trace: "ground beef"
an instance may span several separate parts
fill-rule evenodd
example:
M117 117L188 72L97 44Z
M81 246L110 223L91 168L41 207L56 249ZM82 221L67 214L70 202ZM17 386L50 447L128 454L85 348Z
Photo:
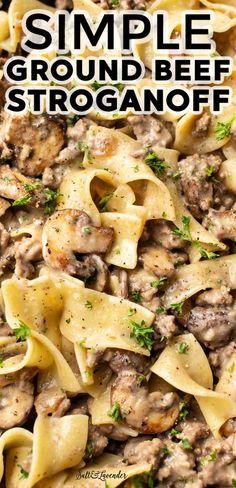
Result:
M197 340L208 348L213 349L226 345L235 336L236 328L236 311L230 307L208 307L210 308L196 306L191 310L187 326L188 330L193 333Z
M91 449L91 454L94 458L102 454L108 443L108 439L103 433L99 427L97 426L92 425L91 421L89 421L88 443Z
M202 155L194 154L178 162L178 168L181 174L180 179L181 186L186 204L193 215L197 218L201 218L204 214L213 204L213 185L212 178L208 176L208 171L213 169L213 173L218 171L221 163L221 159L219 155L210 154Z
M134 439L129 440L125 445L124 454L124 458L127 460L128 464L141 464L145 462L151 465L153 469L157 469L159 465L161 457L161 447L163 446L163 442L157 438L150 439L142 436L141 437Z
M218 211L211 208L208 213L203 222L203 225L211 230L216 236L219 240L230 239L236 242L236 215L233 211L229 210L223 211Z
M232 485L232 480L236 478L236 435L232 435L226 440L219 441L210 437L197 449L195 451L200 470L199 477L203 482L204 486L231 487ZM211 456L214 452L214 458L209 461L209 456Z
M154 324L154 328L157 334L168 339L179 333L179 328L173 315L159 314L161 315L157 315Z
M165 126L163 122L159 119L150 115L146 116L137 116L133 115L128 117L128 122L134 133L138 141L144 146L152 148L156 146L167 147L171 144L172 140L172 136L169 130Z
M194 137L203 137L207 135L211 122L211 117L208 113L204 112L197 120L195 124L195 126L193 132L192 132Z
M53 165L55 160L65 143L65 125L63 120L58 117L50 116L45 114L38 116L34 116L30 114L19 116L12 116L6 113L4 116L2 124L0 128L0 137L7 145L14 146L14 156L16 160L16 164L23 174L30 176L37 176L43 173L44 169ZM2 152L2 158L4 157Z
M130 369L128 368L134 369L141 374L147 373L150 366L149 360L145 356L128 351L116 349L113 353L109 363L110 368L117 374L124 369Z
M156 221L151 221L148 226L148 231L150 238L154 240L158 245L159 243L168 250L181 249L185 247L186 243L177 236L173 235L173 231L175 226L170 222L161 219Z

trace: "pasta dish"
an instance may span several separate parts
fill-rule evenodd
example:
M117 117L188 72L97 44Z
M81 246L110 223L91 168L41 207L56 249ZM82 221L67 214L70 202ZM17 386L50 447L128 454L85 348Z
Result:
M236 199L236 0L94 0L44 0L13 0L1 2L0 19L1 76L0 171L0 264L1 282L0 305L0 468L1 486L8 488L175 488L236 487ZM207 107L198 115L167 112L160 116L127 114L103 115L94 111L83 117L40 114L10 115L4 109L5 93L9 85L3 74L3 65L12 55L31 56L20 48L23 16L31 9L49 10L62 9L83 9L96 19L102 9L145 10L152 13L162 9L168 13L172 39L180 36L181 15L184 10L214 10L213 38L217 46L213 57L230 56L234 64L232 74L222 83L232 88L232 104L219 115L212 115ZM145 78L137 82L136 88L156 86L151 76L153 54L151 41L135 45L135 54L146 66ZM101 86L96 80L91 87L95 92ZM55 52L44 54L50 59L55 58ZM120 82L117 87L121 92L124 87Z

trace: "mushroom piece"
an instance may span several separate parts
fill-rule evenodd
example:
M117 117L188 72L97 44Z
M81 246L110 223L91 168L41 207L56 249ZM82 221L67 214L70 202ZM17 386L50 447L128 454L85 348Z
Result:
M34 397L33 396L33 386L31 382L26 382L20 385L14 384L3 387L0 392L0 428L5 430L13 427L22 425L26 421L31 410L33 406Z
M5 112L0 132L1 138L6 144L14 147L17 167L21 170L23 174L31 176L37 176L41 174L45 168L53 165L55 159L64 145L65 141L65 122L58 117L49 116L45 114L38 116L34 116L31 114L27 114L19 116L11 116Z
M71 404L65 393L61 389L53 387L41 392L36 398L34 404L36 409L37 415L57 417L58 418L63 416L69 409Z
M160 246L148 246L140 248L139 253L139 261L143 266L145 270L152 273L158 277L164 276L169 277L173 274L175 270L172 257L170 252Z
M179 414L179 398L177 394L172 392L164 394L160 391L149 393L147 384L140 385L139 379L140 374L134 370L130 369L126 369L120 372L111 389L111 405L118 404L120 409L120 413L128 426L144 434L153 434L165 432L173 426Z
M94 254L105 254L109 249L113 241L114 231L112 227L97 227L92 225L90 217L84 212L72 209L66 209L55 212L47 221L44 227L42 239L43 245L43 256L46 264L54 269L59 269L64 271L71 275L78 275L82 276L82 272L84 269L84 277L88 277L102 264L96 259L94 259ZM92 260L92 264L85 261L81 262L77 260L75 253L82 254L93 254ZM89 263L93 269L89 270Z

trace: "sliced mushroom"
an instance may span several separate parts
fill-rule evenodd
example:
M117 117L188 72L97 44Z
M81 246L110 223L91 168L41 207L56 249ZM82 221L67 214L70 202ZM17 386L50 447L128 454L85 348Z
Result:
M77 275L83 268L86 274L86 262L82 263L77 260L75 253L81 254L95 254L100 253L105 254L109 249L113 241L114 231L111 227L95 227L92 223L90 217L85 213L78 210L70 209L65 209L54 213L46 222L43 232L43 256L47 264L54 269L59 269L65 271L71 275ZM93 255L92 265L95 271L101 264Z
M117 404L119 405L121 415L129 427L137 430L141 433L148 434L154 434L164 432L171 428L174 424L179 414L179 398L177 394L172 392L164 394L161 392L153 392L149 394L147 384L140 385L139 379L140 374L131 368L120 372L111 389L111 401L112 405Z
M62 417L69 409L71 404L65 393L61 389L53 387L47 390L43 391L37 396L34 404L36 409L37 415L41 415L46 416L50 415L53 417Z
M3 387L0 392L0 428L5 430L13 427L22 425L26 420L33 406L33 385L29 382L24 384L24 389L14 384Z
M170 252L160 246L147 246L140 249L139 256L139 261L143 266L145 270L152 273L158 277L165 276L169 277L173 274L175 270L172 257Z
M5 112L1 129L1 136L4 142L14 147L17 167L26 175L33 176L40 175L46 167L53 165L55 159L64 145L65 139L65 122L58 118L46 115L34 116L29 114L18 116L12 116Z

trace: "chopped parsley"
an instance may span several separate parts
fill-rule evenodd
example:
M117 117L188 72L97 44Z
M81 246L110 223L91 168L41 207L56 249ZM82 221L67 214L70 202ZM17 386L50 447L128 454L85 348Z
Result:
M85 342L87 341L83 340L78 342L77 341L78 346L84 348Z
M68 324L70 324L71 320L70 318L69 318L64 321Z
M161 314L165 312L165 310L163 306L159 306L159 308L158 306L155 312L157 314Z
M92 232L90 227L83 227L82 230L84 234L88 235L92 234L90 233Z
M130 480L132 487L133 488L144 488L144 486L147 486L149 488L154 488L154 484L153 475L150 473L144 473L144 475L136 475L131 477Z
M112 0L111 4L112 2L112 7L114 8L118 8L120 5L120 0Z
M232 124L235 119L235 116L227 122L217 122L217 124L215 130L215 135L217 140L219 141L229 137L230 135Z
M124 88L124 84L122 83L114 83L116 84L108 83L100 83L95 80L91 85L91 88L95 91L96 91L101 88L106 86L110 86L118 89L118 91L122 91Z
M176 428L172 428L170 432L170 435L173 437L177 437L175 436L179 434L179 430Z
M206 169L206 175L209 181L213 183L219 183L219 182L214 176L214 175L216 171L216 170L214 166L208 166Z
M20 469L20 473L19 478L20 480L25 479L27 479L29 476L29 472L24 469L21 464L17 464L17 467L21 468Z
M67 118L67 123L68 127L73 127L80 118L80 116L76 114Z
M85 305L85 306L88 310L92 310L93 309L93 305L91 301L87 300L84 305Z
M31 333L30 327L27 325L21 320L19 320L19 327L14 329L13 331L15 335L17 342L20 341L25 341L27 337L29 337Z
M210 260L214 259L220 256L216 253L211 251L208 251L204 248L202 246L199 242L195 241L192 243L196 246L200 253L202 257L207 259Z
M180 178L182 173L179 171L178 172L174 172L171 174L171 178L175 181L176 181Z
M162 287L162 286L166 284L167 280L167 277L159 277L161 278L152 282L151 283L151 287L156 288Z
M145 324L146 325L144 320L141 321L141 325L131 320L129 322L133 329L130 335L131 338L135 338L137 342L141 347L146 348L150 351L151 351L154 341L153 337L154 333L154 329L151 327L145 327Z
M138 303L142 301L143 298L140 291L131 291L133 292L129 292L129 297L133 300Z
M190 218L191 217L183 215L182 220L183 228L181 229L177 227L172 231L172 234L179 237L182 240L186 241L190 241L192 240L189 227L190 227Z
M235 363L233 362L227 370L228 373L232 374L234 372L235 368Z
M134 308L129 308L128 315L128 317L130 317L134 315L136 315L134 314L138 311Z
M181 229L177 227L172 231L172 234L179 237L182 240L187 241L193 244L199 251L202 257L210 260L219 257L219 254L209 251L202 246L198 241L192 239L190 231L190 217L188 216L183 216L182 219L183 228Z
M188 408L187 408L186 404L184 404L181 409L180 413L179 414L179 419L185 421L187 416L188 416L189 412Z
M30 204L32 200L32 196L30 195L26 195L21 198L16 200L12 203L13 208L14 207L18 206L22 206L29 205Z
M39 189L41 185L38 183L33 184L31 183L25 183L24 185L24 189L28 192L32 192L38 189L38 187Z
M203 467L204 466L210 462L212 462L216 460L218 455L218 450L216 449L214 449L210 454L202 458L201 459L200 463Z
M108 210L108 205L110 201L113 196L113 193L111 193L107 195L100 199L99 203L98 201L98 206L101 212L107 212Z
M46 197L46 200L44 208L44 214L47 215L51 215L55 209L55 208L57 204L57 200L60 195L59 191L55 191L49 188L44 188L44 190L43 190Z
M86 446L86 448L85 455L86 459L91 459L93 455L93 447L91 443L89 441Z
M156 174L156 175L160 175L161 174L169 168L169 166L164 160L160 160L155 152L150 152L146 157L144 161Z
M170 305L170 307L172 311L177 313L178 315L182 314L183 308L183 302L178 302L180 303L174 303Z
M188 347L187 343L183 342L179 344L178 347L178 352L181 354L187 354L187 353L189 346Z
M182 445L184 449L192 449L191 445L190 444L188 439L186 438L185 438L181 440Z
M140 386L145 382L146 378L144 375L140 375L138 378L138 385Z
M135 173L139 172L139 166L137 165L133 167L133 169Z
M108 416L112 418L115 422L119 423L123 420L120 409L120 406L118 402L115 402L115 403L112 407L107 413Z
M170 455L171 453L171 452L167 446L168 445L164 445L161 449L161 452L165 455Z
M0 368L3 368L4 366L4 359L1 355L0 357Z

